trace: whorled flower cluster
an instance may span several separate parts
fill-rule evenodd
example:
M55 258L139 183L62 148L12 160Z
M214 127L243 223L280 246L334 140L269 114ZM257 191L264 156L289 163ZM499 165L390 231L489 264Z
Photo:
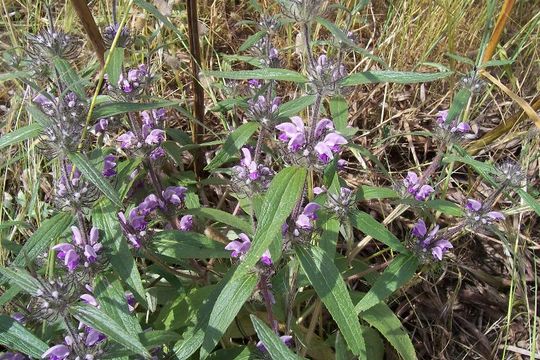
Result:
M138 67L127 70L127 75L123 73L121 74L117 83L115 84L108 83L107 87L110 93L120 99L129 100L135 99L142 95L149 87L153 79L153 77L146 64L140 64Z
M423 184L421 180L416 173L409 171L406 178L403 181L403 187L407 193L413 196L416 200L421 201L425 201L434 191L433 187L427 184Z
M437 126L435 133L438 138L442 142L446 144L459 142L464 139L470 137L471 133L471 128L469 124L465 122L461 122L457 119L454 119L448 122L448 118L449 110L438 111L437 118Z
M241 261L244 260L245 256L249 250L251 246L251 241L247 235L243 233L240 233L237 239L232 241L224 247L226 250L231 251L231 257L237 259ZM260 259L260 263L266 266L270 266L273 264L269 250L266 250L263 254Z
M73 168L72 164L66 164L64 173L56 183L55 186L55 191L54 202L58 209L63 210L84 210L92 207L93 204L99 196L99 192L96 187L85 179L77 168Z
M287 122L277 125L276 129L280 131L278 138L282 143L287 143L287 148L284 152L285 159L293 163L313 168L322 168L328 164L341 150L342 146L348 143L346 139L334 129L334 125L331 119L323 118L316 124L315 129L310 129L305 126L303 120L298 116L294 116L290 118L291 122Z
M348 75L347 71L344 65L329 60L326 55L320 55L314 67L308 67L308 75L309 83L312 88L313 92L325 96L329 96L339 94L341 90L340 81Z
M72 243L61 243L53 247L53 250L57 251L57 255L58 259L62 260L65 266L70 273L73 273L82 264L86 269L98 261L98 255L102 249L102 245L99 241L99 229L92 227L88 236L83 236L83 235L78 227L72 226Z
M415 239L413 245L413 249L423 261L438 260L440 261L448 250L453 248L453 246L448 240L443 237L438 236L439 226L437 225L428 232L428 228L422 219L417 222L412 231L412 234Z
M27 52L31 59L40 63L51 63L56 57L68 60L73 60L78 57L82 49L82 41L76 36L60 31L45 29L34 35L28 35L28 45Z
M166 155L163 149L160 145L165 139L165 132L163 129L163 124L166 117L166 112L163 108L158 110L148 111L144 111L140 113L142 122L140 133L136 133L137 129L133 129L122 134L116 139L119 144L121 149L125 150L134 151L140 149L148 153L151 160L155 161Z
M271 100L273 101L268 101L265 96L260 95L253 99L248 100L248 108L246 114L249 119L255 121L260 122L265 128L270 129L274 126L278 119L278 110L281 103L281 97L276 97ZM259 83L251 83L255 86L259 86Z
M468 225L473 229L493 224L495 222L500 221L505 219L504 215L498 211L493 211L484 205L480 201L473 199L468 199L465 206L466 214L466 220Z
M241 159L240 164L233 167L232 172L231 184L235 192L239 194L248 196L265 191L269 186L274 173L271 169L262 164L258 164L253 160L251 152L249 149L244 147L241 150L243 154L243 158Z

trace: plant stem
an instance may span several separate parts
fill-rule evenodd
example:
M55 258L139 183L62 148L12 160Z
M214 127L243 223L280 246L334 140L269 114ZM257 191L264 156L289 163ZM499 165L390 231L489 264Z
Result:
M318 93L317 94L315 100L315 102L312 108L312 112L310 122L310 133L308 139L308 143L309 143L314 140L315 131L316 125L319 119L320 108L322 103L322 94Z
M314 69L316 64L311 49L311 44L310 37L309 24L305 21L302 25L302 35L304 39L305 43L307 56L308 60L308 63L312 70L313 69Z
M270 322L271 327L276 334L278 334L278 325L274 318L273 314L272 305L272 295L268 286L269 278L267 275L262 275L259 281L258 287L262 295L265 305L267 313L269 324Z

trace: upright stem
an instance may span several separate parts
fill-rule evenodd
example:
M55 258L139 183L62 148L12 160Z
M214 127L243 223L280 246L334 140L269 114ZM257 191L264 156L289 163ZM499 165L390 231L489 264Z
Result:
M320 109L322 102L322 94L318 93L317 93L313 107L310 122L310 133L308 139L308 143L314 140L315 131L316 125L319 119Z
M439 167L442 159L445 153L444 148L444 146L440 146L436 155L436 156L430 165L423 174L420 179L418 184L421 186L425 184L433 174Z
M254 158L254 162L258 164L261 152L262 144L263 143L266 132L264 127L261 127L261 129L258 136L255 151Z
M314 69L316 64L313 55L311 48L309 25L306 21L302 25L303 38L304 38L308 60L308 62L311 68Z
M85 355L86 355L83 346L82 346L77 332L70 320L65 317L63 319L66 327L73 341L75 351L79 358L84 359Z
M268 285L269 277L266 275L262 275L259 281L258 286L263 298L267 312L268 320L274 332L278 335L278 327L273 315L272 304L272 296L269 289Z
M77 206L77 209L75 209L76 215L77 220L81 234L83 243L88 245L88 231L86 225L85 218L84 220L84 215L81 210ZM72 194L75 192L73 186L71 182L72 174L68 169L67 165L68 165L66 160L62 158L61 162L61 169L64 176L66 180L66 186L68 187L68 191Z

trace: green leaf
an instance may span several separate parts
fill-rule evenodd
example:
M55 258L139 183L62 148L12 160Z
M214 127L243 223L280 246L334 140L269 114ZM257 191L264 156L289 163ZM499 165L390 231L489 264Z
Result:
M350 212L350 220L352 225L357 229L390 247L393 250L399 252L407 252L407 250L403 244L383 225L375 220L371 215L359 210L355 210Z
M377 199L395 198L399 197L396 191L390 188L384 187L377 187L365 185L362 185L357 188L356 197L356 201L363 201Z
M299 83L306 83L308 79L301 74L292 70L273 68L261 68L263 69L234 71L209 71L205 72L205 76L213 76L219 78L242 80L256 79L269 80L277 80L294 82Z
M109 83L113 84L117 84L119 80L120 76L122 72L122 66L124 59L124 53L125 49L122 47L117 47L112 50L113 52L110 58L106 71L108 78ZM104 56L107 57L108 55Z
M254 315L250 315L251 320L259 338L264 345L270 355L272 359L289 360L297 360L302 357L300 357L293 353L280 339L266 324L255 316Z
M324 251L328 258L333 259L335 255L336 251L336 247L339 235L340 223L339 219L334 215L325 213L320 216L319 222L322 232L319 244L320 248Z
M350 315L355 313L354 306L348 292L346 285L332 260L318 247L313 246L305 248L301 246L296 246L295 251L298 257L301 266L311 284L332 316L350 348L353 353L361 358L365 358L366 350L366 346L358 318Z
M67 60L58 57L54 57L53 62L56 69L58 73L58 76L62 81L68 85L68 88L64 90L64 92L69 91L76 93L79 98L84 99L86 94L84 88L87 82L79 76L75 70Z
M439 199L431 200L424 201L424 205L428 208L430 208L450 216L460 217L464 215L463 209L456 204L447 200Z
M114 274L110 274L107 276L103 275L98 277L97 283L94 288L94 293L101 310L117 323L123 327L125 331L135 337L143 331L135 314L131 314L128 307L127 301L125 297L125 292L118 278Z
M397 351L404 360L412 360L417 359L415 349L409 336L403 327L400 321L390 308L385 303L379 303L368 310L360 314L361 318L379 331Z
M23 268L13 268L17 270L5 267L0 267L0 273L8 280L10 284L18 286L22 290L26 292L31 295L36 295L41 287L39 281L35 278Z
M101 118L108 117L131 112L140 112L140 111L172 107L178 108L179 102L177 101L162 100L160 101L156 101L144 103L115 102L107 102L101 103L95 107L92 116L93 119L97 119Z
M111 185L105 177L92 165L90 161L85 155L78 153L69 153L68 156L70 160L81 172L88 180L92 183L110 200L118 207L122 208L122 203L119 196L117 192Z
M231 276L231 280L225 283L211 312L201 352L201 358L205 358L215 346L244 303L237 304L231 299L239 288L247 294L248 287L252 286L251 291L255 288L257 281L257 276L252 280L253 268L263 253L275 239L280 239L281 227L291 213L303 190L307 171L301 168L292 166L279 172L271 182L260 212L257 229L249 250L244 259ZM250 295L246 295L241 298L245 302ZM238 306L231 309L231 303Z
M215 157L211 161L205 168L207 170L212 170L216 168L230 159L238 155L240 148L246 144L246 143L259 127L259 124L255 122L249 122L242 125L232 132L227 138L223 147Z
M458 118L461 113L465 108L472 94L471 91L463 87L456 95L453 100L449 109L448 114L446 119L446 123L451 123L454 119Z
M44 221L41 225L30 237L26 242L17 256L12 263L13 266L22 267L26 266L40 255L58 238L66 231L73 221L73 216L69 213L65 212L61 212Z
M243 44L239 47L238 52L242 52L250 48L256 43L264 37L267 33L266 31L260 31L256 33L249 36Z
M4 315L0 315L0 344L11 350L14 350L23 353L32 357L41 359L42 354L49 348L49 346L22 326L20 323L8 316Z
M208 208L194 208L186 211L187 213L195 216L204 218L222 223L230 226L236 229L240 230L250 236L253 234L253 229L250 223L241 219L239 216L235 216L227 212L218 209Z
M34 105L30 104L26 104L25 108L30 116L41 125L42 128L49 126L51 122L50 118L46 115L38 108Z
M517 192L523 201L527 203L537 214L538 215L540 215L540 202L533 197L524 190L522 189L516 189Z
M21 71L12 71L14 72L5 73L1 73L0 76L0 82L3 82L11 80L15 80L21 78L26 78L30 76L31 75L29 72Z
M342 95L338 95L333 97L329 100L330 112L337 131L342 132L347 128L348 122L348 106L347 101Z
M355 307L357 313L360 313L385 300L393 293L409 281L415 274L418 264L418 260L415 254L401 254L393 260L393 261L373 285L369 291Z
M7 147L32 138L37 136L42 132L42 127L39 123L35 123L17 129L13 131L9 132L1 137L0 138L0 149Z
M117 212L114 206L108 201L104 199L95 205L92 218L96 227L103 231L102 242L105 247L110 250L111 254L109 260L114 270L129 287L139 302L146 305L146 297L145 292L137 266L125 238L122 233L117 216Z
M178 297L164 306L155 322L157 324L168 330L175 330L189 325L189 321L205 301L209 299L211 294L215 289L214 285L213 285L192 289L189 293Z
M219 258L228 258L231 254L224 249L224 245L218 242L212 240L201 234L193 232L188 232L169 230L165 230L154 235L152 244L156 249L159 255L168 257L174 259L187 259L192 258L196 259Z
M125 348L145 357L150 358L150 354L142 344L138 338L127 332L121 325L116 322L103 311L95 307L87 305L77 305L75 306L71 306L69 310L73 316L85 324L93 328L107 336L111 340L115 341L125 347Z
M316 96L314 95L306 95L297 98L293 100L287 102L280 105L278 109L278 113L280 118L288 118L297 115L302 111L315 102Z
M400 84L423 83L443 79L453 74L453 72L422 73L412 72L385 71L368 71L366 72L354 73L343 79L341 83L342 86L349 86L380 83L394 83Z

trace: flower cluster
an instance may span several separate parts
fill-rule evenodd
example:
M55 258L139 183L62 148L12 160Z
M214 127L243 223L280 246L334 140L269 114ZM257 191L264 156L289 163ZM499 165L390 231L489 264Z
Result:
M336 194L328 193L327 200L325 206L328 210L336 214L340 217L342 217L346 215L351 207L355 202L355 196L354 192L350 189L345 187L341 187L339 193L340 194ZM317 195L325 191L320 188L315 188L314 191Z
M121 149L127 150L125 149L133 150L145 147L145 150L150 151L150 160L157 160L165 155L164 149L159 146L165 139L165 131L162 129L164 120L166 116L166 112L163 108L158 110L153 110L152 112L146 111L141 112L142 125L139 134L135 128L117 137Z
M111 177L115 176L117 174L116 169L116 164L117 166L116 160L116 156L109 154L104 157L104 165L102 173L102 175L108 178Z
M106 338L103 334L81 323L81 325L77 334L77 340L70 336L66 336L62 344L55 345L50 348L44 353L42 355L42 359L56 360L79 359L97 359L97 356L103 353L102 344ZM84 350L84 358L82 358L77 353L82 350Z
M243 154L243 158L241 159L240 164L233 167L232 179L231 179L233 187L237 193L248 195L266 190L271 182L274 172L269 168L262 164L258 164L253 160L251 152L249 149L244 147L241 150Z
M292 0L288 1L280 1L284 15L288 17L301 23L308 23L315 19L321 12L326 1L327 0Z
M306 205L298 215L294 219L294 225L292 228L292 235L297 239L301 239L301 241L308 241L314 229L315 222L318 218L317 213L320 210L321 206L315 202L311 202ZM288 223L284 223L282 227L282 236L285 237L290 229Z
M69 92L60 99L47 95L41 94L35 97L33 101L47 117L47 125L44 129L41 141L40 147L49 158L53 158L61 154L74 151L79 147L85 126L85 114L87 110L87 103L73 92Z
M522 182L526 177L521 167L518 163L511 161L506 161L496 167L496 172L495 176L497 181L503 186L520 187Z
M130 211L128 219L123 212L119 212L118 216L122 229L128 240L130 245L135 249L139 249L148 237L148 232L149 216L155 212L158 208L165 210L167 205L178 206L182 206L187 188L181 186L171 186L162 191L161 198L153 194L149 195L137 206ZM192 219L189 215L182 218L180 222L180 226L185 231L189 231L192 226Z
M406 178L403 181L403 185L407 192L412 195L415 199L419 201L423 201L427 199L434 191L433 187L426 184L422 184L421 180L416 173L409 171Z
M52 323L66 316L68 312L69 306L79 301L81 285L74 277L70 276L65 279L58 278L54 280L46 281L39 278L35 279L41 284L32 298L28 306L30 318L37 320L46 320Z
M150 73L146 64L141 64L136 68L132 68L127 71L127 75L121 74L117 84L108 84L108 91L122 99L133 99L143 94L150 84L153 78L152 74Z
M311 134L307 131L312 129L305 128L302 118L294 116L290 118L291 122L287 122L277 125L275 128L281 132L278 137L279 140L287 144L288 152L293 156L297 156L296 162L302 163L302 165L313 166L319 165L319 167L326 165L334 158L334 155L340 152L341 146L347 144L347 140L334 129L334 124L330 119L324 118L317 123Z
M317 62L313 68L308 68L308 78L312 87L314 92L324 96L328 96L336 94L340 92L340 81L348 75L344 65L330 61L326 55L321 55L317 60Z
M424 220L419 220L414 227L412 231L412 235L416 240L414 247L421 258L426 261L427 261L431 258L425 254L430 254L432 259L438 260L442 260L443 256L449 249L453 248L452 244L446 239L438 236L439 227L437 224L429 233Z
M494 222L506 219L501 212L495 211L491 211L479 201L472 199L468 199L465 207L468 224L473 228L483 226L490 225Z
M225 246L225 250L231 251L231 257L239 259L241 261L244 259L246 254L249 250L251 246L251 241L247 235L243 233L240 233L237 239L231 242ZM273 264L272 261L271 256L268 250L266 250L261 257L260 260L261 263L267 266L271 266Z
M96 263L98 259L98 254L102 248L102 244L98 242L99 238L99 230L93 226L88 236L89 237L83 236L79 228L73 226L71 227L72 233L72 243L62 243L54 246L52 249L58 251L57 255L58 259L62 260L69 272L74 272L81 263L82 262L84 267L88 268L92 264Z
M438 130L436 133L442 142L449 143L453 142L457 142L461 140L465 137L471 132L471 128L469 124L465 122L461 122L457 119L454 119L448 122L448 118L449 110L438 111L437 118Z
M269 128L274 125L278 118L278 110L281 103L281 97L276 97L271 100L273 101L268 101L265 96L260 95L253 99L248 100L247 116L252 120L260 122L263 126ZM252 86L257 86L254 82Z
M73 210L90 208L99 195L98 189L92 184L84 179L81 173L77 168L73 168L71 164L65 164L64 173L56 183L55 186L55 196L54 200L57 207L62 210Z
M78 57L82 48L82 42L78 37L59 31L46 29L35 35L28 35L28 47L27 52L31 59L40 63L51 63L57 57L72 61Z
M119 24L115 23L104 28L102 32L103 39L106 46L110 48L117 33L119 29ZM131 41L130 32L127 27L123 27L120 31L120 34L116 46L120 48L125 48L129 46Z

